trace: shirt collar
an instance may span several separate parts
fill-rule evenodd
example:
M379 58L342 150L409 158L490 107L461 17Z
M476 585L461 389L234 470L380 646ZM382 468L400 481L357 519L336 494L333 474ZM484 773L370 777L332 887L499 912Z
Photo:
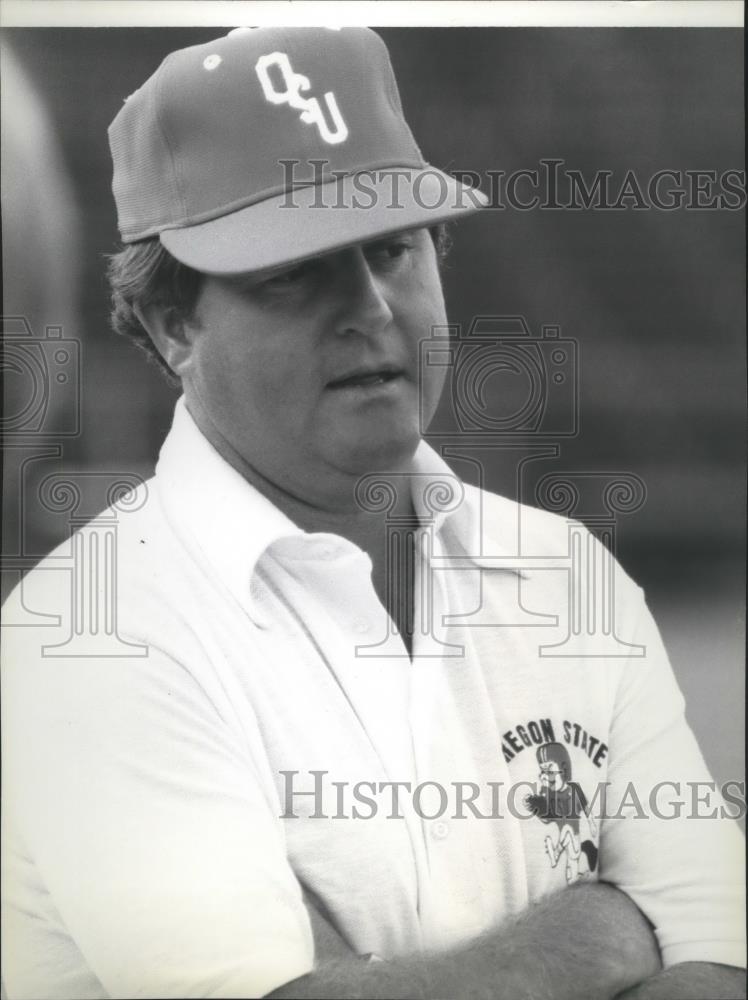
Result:
M458 555L471 561L474 565L504 570L525 578L527 573L515 566L500 567L501 559L514 559L518 556L519 506L463 482L436 451L422 440L414 459L413 496L415 509L422 523L429 517L433 517L434 530L443 537L445 551L450 555ZM486 500L505 506L500 515L498 509L486 511ZM513 528L516 537L513 545L511 541Z
M181 397L176 406L172 427L162 447L156 469L156 479L160 498L172 526L187 547L204 564L212 568L244 605L249 601L250 586L258 561L271 545L283 539L311 542L313 536L297 526L220 456L199 430ZM493 530L489 542L485 531L482 492L463 483L434 449L422 441L414 457L411 485L415 510L422 524L430 520L436 534L443 535L443 549L451 555L460 555L479 565L484 557L516 554L505 548L497 549Z
M172 427L162 447L156 469L156 479L161 499L172 526L190 551L195 551L199 560L211 567L244 604L248 598L250 584L258 561L267 548L279 539L302 536L306 534L256 489L217 452L200 431L189 412L182 396L177 403Z

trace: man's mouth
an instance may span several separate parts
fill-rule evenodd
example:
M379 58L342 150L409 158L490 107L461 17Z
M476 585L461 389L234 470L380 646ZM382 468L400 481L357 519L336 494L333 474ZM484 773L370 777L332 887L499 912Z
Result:
M352 371L329 381L326 386L330 389L365 388L383 385L403 377L405 373L402 369L391 366L383 366L375 369L369 368L363 368Z

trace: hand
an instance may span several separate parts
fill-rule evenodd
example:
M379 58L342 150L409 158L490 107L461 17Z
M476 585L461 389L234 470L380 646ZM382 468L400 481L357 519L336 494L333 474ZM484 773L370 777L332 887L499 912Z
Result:
M745 970L719 964L695 962L686 962L671 967L619 995L617 1000L701 1000L707 996L712 1000L746 1000L746 975Z
M538 814L543 806L544 802L542 797L536 794L528 794L524 800L525 807L534 814Z
M310 911L315 937L321 945L316 971L269 994L275 998L348 998L387 998L391 1000L432 1000L443 996L469 1000L610 1000L621 992L655 975L661 968L658 948L650 924L630 899L615 887L601 883L589 883L562 890L530 907L515 921L510 921L464 948L447 953L406 956L378 963L366 963L349 951L345 957L345 943L311 902Z

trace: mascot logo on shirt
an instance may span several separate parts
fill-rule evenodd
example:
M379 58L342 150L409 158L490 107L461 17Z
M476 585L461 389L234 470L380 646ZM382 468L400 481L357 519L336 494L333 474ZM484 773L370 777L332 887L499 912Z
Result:
M572 781L572 772L570 756L565 746L557 742L549 742L538 747L536 753L539 766L540 789L536 794L526 796L525 804L532 814L550 827L551 831L545 838L545 849L554 870L563 858L566 863L565 871L567 883L571 883L595 871L598 858L598 850L593 839L597 832L596 824L590 813L586 797L580 785Z

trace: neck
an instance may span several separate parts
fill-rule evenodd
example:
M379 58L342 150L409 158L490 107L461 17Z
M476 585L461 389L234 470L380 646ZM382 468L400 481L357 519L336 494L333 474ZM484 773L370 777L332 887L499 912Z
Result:
M254 487L298 526L306 531L339 534L369 554L376 566L382 558L387 518L395 515L400 518L415 520L410 483L407 476L410 467L399 470L397 476L382 472L382 491L377 495L392 499L382 511L367 509L356 499L356 485L361 478L360 474L342 475L338 469L335 475L330 475L330 470L322 469L309 489L282 484L267 476L246 460L222 434L200 406L187 398L187 408L200 430L220 455ZM325 484L327 490L320 496L320 484Z
M328 507L314 504L279 486L245 463L245 470L240 470L251 484L297 525L305 531L337 534L358 546L370 555L375 564L380 561L385 534L387 519L395 515L400 519L415 519L410 484L407 478L382 476L383 488L391 487L394 503L383 511L364 509L357 501L355 495L355 485L359 477L351 477L346 504L336 503Z
M368 554L372 563L372 584L382 604L393 619L410 654L412 647L412 628L415 585L412 531L417 521L413 505L409 475L412 458L394 474L383 473L371 487L364 499L369 509L357 499L355 489L361 474L346 476L342 488L340 474L328 477L327 470L321 469L315 477L328 487L328 491L320 503L318 482L305 489L301 483L295 490L266 476L244 458L218 430L201 407L191 407L188 400L188 409L201 431L223 458L253 486L297 525L308 532L327 532L340 535ZM408 551L405 558L388 559L387 520L394 515L397 519L396 531L401 535L398 551ZM329 488L332 480L338 485L334 491Z

